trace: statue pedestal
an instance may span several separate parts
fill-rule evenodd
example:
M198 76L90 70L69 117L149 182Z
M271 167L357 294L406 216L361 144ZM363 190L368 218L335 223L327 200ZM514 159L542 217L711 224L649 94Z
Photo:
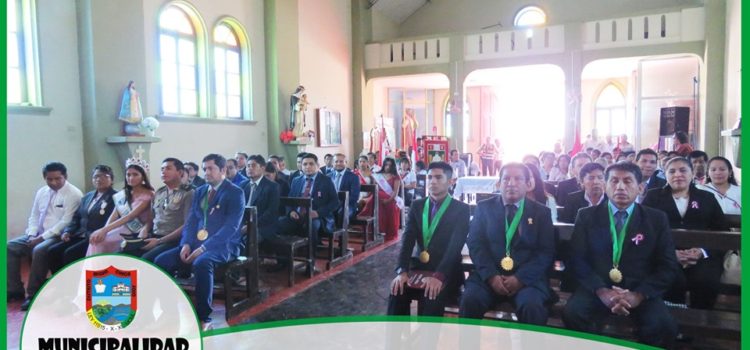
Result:
M156 143L161 141L161 138L157 137L141 136L111 136L106 138L106 142L115 148L120 164L124 166L125 162L128 158L134 157L142 159L146 161L150 164L150 147L152 143Z

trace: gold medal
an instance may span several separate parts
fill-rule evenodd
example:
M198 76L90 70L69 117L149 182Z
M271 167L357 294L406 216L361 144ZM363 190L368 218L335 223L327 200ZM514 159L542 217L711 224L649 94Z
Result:
M615 283L620 283L622 280L623 276L621 272L617 267L613 267L609 272L609 276L611 280Z
M501 260L500 265L505 271L510 271L512 270L514 266L514 262L512 258L510 256L506 256Z
M421 263L428 263L430 259L430 254L425 250L423 250L419 255L419 259Z
M203 241L207 239L208 237L208 232L206 229L202 229L198 231L197 235L197 239L201 241Z

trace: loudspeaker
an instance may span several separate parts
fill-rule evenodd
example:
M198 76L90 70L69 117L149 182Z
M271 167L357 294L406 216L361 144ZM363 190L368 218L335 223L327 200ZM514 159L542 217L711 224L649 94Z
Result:
M682 131L689 134L689 123L690 107L668 107L660 109L660 129L659 136L672 136L678 131Z

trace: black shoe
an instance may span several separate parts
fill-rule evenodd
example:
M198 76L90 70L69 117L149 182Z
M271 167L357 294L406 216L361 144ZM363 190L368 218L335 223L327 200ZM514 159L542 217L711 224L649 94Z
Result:
M29 308L31 303L31 298L26 298L22 304L21 303L20 310L23 311L28 311Z
M7 301L10 302L14 300L24 300L25 298L25 293L21 292L9 292L7 295Z
M287 262L277 262L277 264L269 266L266 268L266 272L272 273L282 271L287 269L289 265Z

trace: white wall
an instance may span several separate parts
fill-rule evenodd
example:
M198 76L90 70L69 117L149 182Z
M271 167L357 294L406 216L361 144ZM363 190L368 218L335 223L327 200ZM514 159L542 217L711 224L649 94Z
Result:
M394 39L399 37L399 24L389 19L376 9L372 8L371 10L372 14L372 41L384 41Z
M342 122L342 146L320 148L308 145L305 150L316 154L322 159L323 154L341 152L352 158L354 156L351 142L353 133L352 118L352 50L351 5L347 0L330 0L308 1L299 1L299 40L300 84L305 86L309 103L307 115L307 126L315 131L316 108L325 107L341 112Z
M37 0L37 12L41 85L43 105L52 108L50 115L9 114L7 122L7 201L7 237L12 238L20 235L25 229L34 195L38 188L45 185L40 172L44 163L54 160L63 162L68 169L69 181L81 189L89 180L89 173L84 168L81 123L81 107L80 103L76 24L76 8L74 0Z

